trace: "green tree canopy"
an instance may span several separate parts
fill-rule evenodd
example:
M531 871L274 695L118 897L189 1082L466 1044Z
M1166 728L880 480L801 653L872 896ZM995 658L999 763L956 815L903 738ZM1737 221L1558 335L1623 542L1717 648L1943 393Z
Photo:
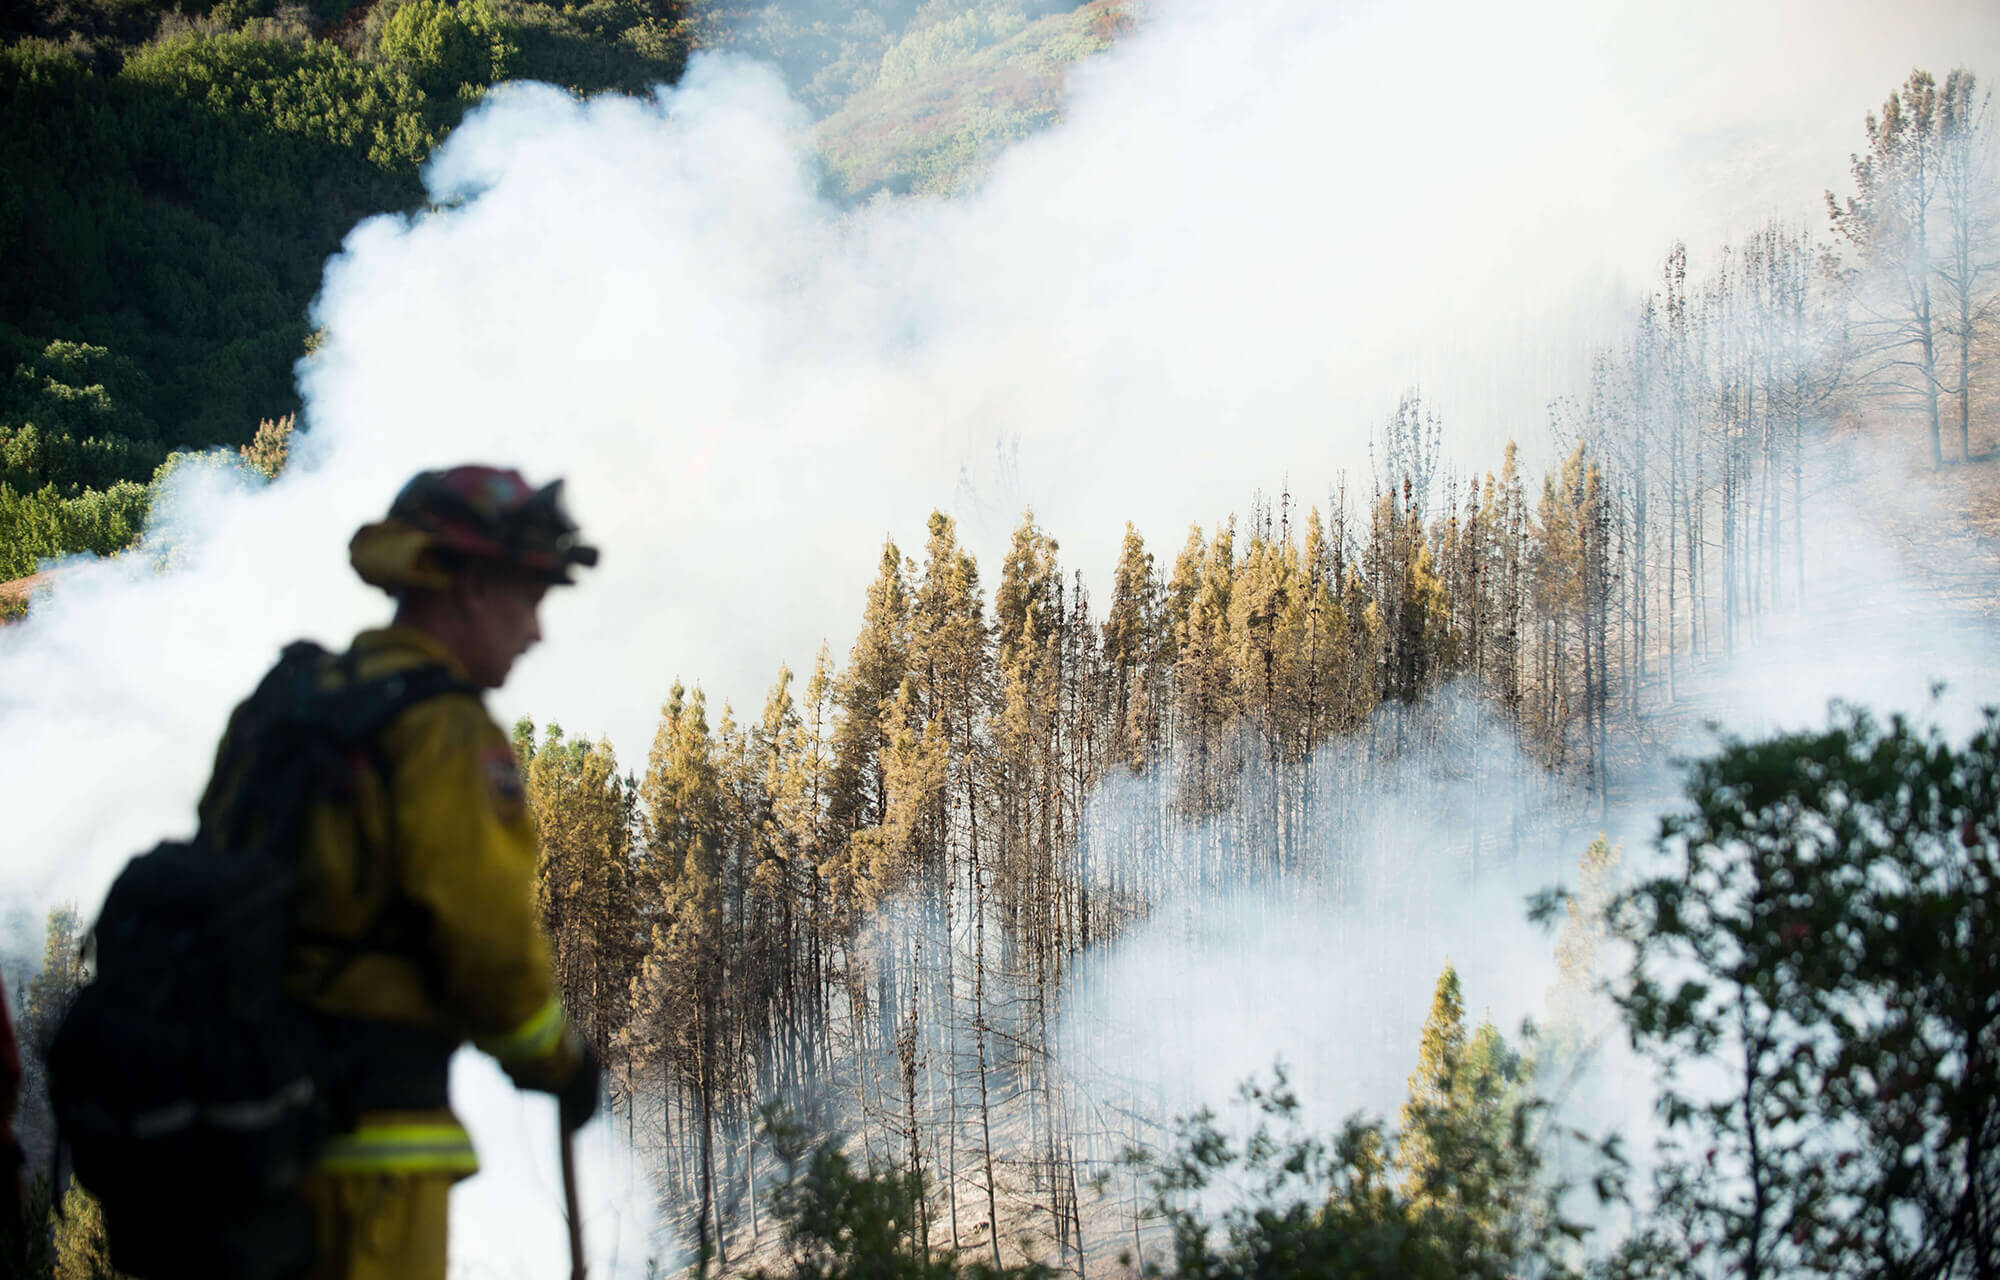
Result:
M1635 1045L1668 1069L1660 1107L1672 1136L1656 1189L1660 1207L1645 1241L1658 1259L1648 1274L1675 1273L1697 1254L1747 1277L1844 1272L1860 1257L1880 1276L1949 1277L1992 1274L2000 1264L2000 1030L2000 966L1994 963L1994 938L2000 938L2000 712L1990 711L1962 745L1896 717L1885 724L1848 707L1826 728L1753 741L1733 738L1691 770L1688 811L1664 821L1659 842L1671 865L1614 900L1611 919L1634 955L1622 1004Z

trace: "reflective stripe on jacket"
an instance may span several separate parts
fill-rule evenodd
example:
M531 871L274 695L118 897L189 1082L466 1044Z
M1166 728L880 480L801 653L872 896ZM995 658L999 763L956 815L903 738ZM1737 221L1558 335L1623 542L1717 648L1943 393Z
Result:
M366 1116L356 1130L334 1137L323 1153L316 1168L327 1174L377 1173L436 1173L462 1177L478 1171L478 1159L468 1134L457 1122L420 1113L404 1115L386 1113Z

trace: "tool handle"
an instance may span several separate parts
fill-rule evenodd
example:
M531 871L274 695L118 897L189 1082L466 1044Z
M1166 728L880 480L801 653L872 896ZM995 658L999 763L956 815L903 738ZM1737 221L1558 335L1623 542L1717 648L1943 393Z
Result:
M559 1121L560 1154L571 1259L571 1280L586 1280L586 1269L572 1135Z

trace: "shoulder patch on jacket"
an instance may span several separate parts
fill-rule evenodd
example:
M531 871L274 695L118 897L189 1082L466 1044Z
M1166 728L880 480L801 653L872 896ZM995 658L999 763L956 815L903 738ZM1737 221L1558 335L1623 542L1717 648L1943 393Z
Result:
M503 822L512 823L521 819L526 813L525 789L512 747L496 743L481 754L481 769L494 810Z

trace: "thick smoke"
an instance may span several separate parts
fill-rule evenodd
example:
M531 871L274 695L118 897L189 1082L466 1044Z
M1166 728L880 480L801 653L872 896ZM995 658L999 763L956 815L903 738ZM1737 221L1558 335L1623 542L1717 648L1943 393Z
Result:
M301 368L307 431L293 469L267 489L214 466L182 470L147 550L66 573L26 624L0 632L0 802L8 817L5 904L95 903L123 858L165 832L186 831L222 718L282 642L304 633L334 644L384 609L345 569L344 540L414 469L477 457L571 477L573 505L607 552L603 570L547 608L548 640L494 705L614 739L628 765L642 759L657 702L677 675L750 707L782 661L804 664L824 635L842 647L884 534L916 538L931 507L957 508L991 578L1004 534L1027 502L1092 578L1106 573L1127 518L1168 549L1186 524L1287 479L1310 498L1341 469L1365 475L1364 440L1404 387L1421 380L1468 465L1489 466L1508 435L1535 451L1548 398L1574 388L1586 346L1621 320L1670 236L1706 244L1769 213L1806 214L1821 187L1842 185L1862 113L1918 64L2000 67L2000 17L1978 4L1657 5L1636 13L1563 0L1528 6L1175 2L1154 5L1139 35L1077 72L1067 123L1014 149L967 198L838 208L822 200L801 113L770 69L706 55L656 99L579 101L542 86L503 87L451 137L428 168L429 211L362 223L330 266L315 314L325 340ZM465 1195L551 1203L547 1174L503 1160L540 1114L496 1104L476 1117L494 1168ZM501 1230L520 1215L474 1212L487 1227L457 1235L461 1270L505 1274L555 1266L545 1223L532 1246ZM645 1211L637 1190L621 1199L628 1225Z
M1205 825L1169 830L1164 861L1177 871L1150 917L1104 954L1086 958L1065 994L1062 1039L1069 1074L1093 1105L1118 1113L1155 1098L1147 1110L1160 1121L1227 1099L1239 1083L1284 1064L1310 1123L1327 1127L1351 1112L1393 1117L1401 1103L1433 985L1447 962L1460 970L1470 1020L1489 1018L1509 1034L1525 1019L1541 1020L1557 973L1549 939L1526 921L1525 893L1573 876L1576 857L1601 827L1578 794L1525 759L1505 721L1465 690L1446 689L1414 708L1385 707L1377 717L1387 739L1399 717L1450 743L1446 749L1377 759L1367 731L1328 743L1302 770L1283 780L1316 814L1310 836L1279 872L1202 877L1194 871L1204 847L1244 847L1242 830L1271 839L1252 796ZM1146 776L1099 790L1085 821L1093 845L1117 846L1120 828L1145 822L1175 788L1170 775L1162 788Z

